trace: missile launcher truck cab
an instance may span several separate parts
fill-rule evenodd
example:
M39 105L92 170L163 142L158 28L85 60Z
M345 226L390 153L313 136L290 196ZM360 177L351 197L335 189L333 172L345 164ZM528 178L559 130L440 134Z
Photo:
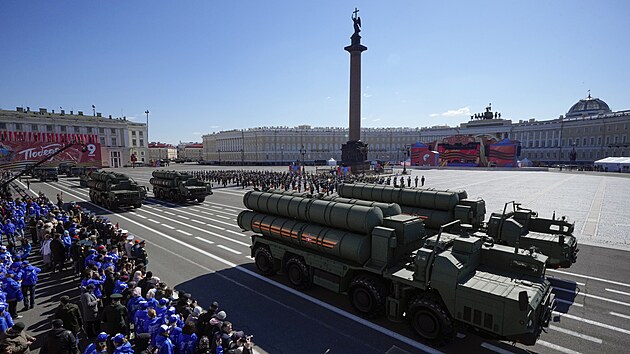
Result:
M90 175L90 179L86 185L90 188L89 192L90 200L96 204L103 206L109 209L114 209L119 207L130 206L137 208L142 207L142 201L146 198L147 192L145 187L138 185L136 181L126 175L120 173L99 171L95 171Z
M80 173L78 174L79 178L79 183L81 187L87 187L87 184L90 179L91 174L96 171L98 171L98 167L84 167Z
M560 220L539 218L536 213L528 209L521 208L520 204L513 202L507 203L502 213L492 213L488 222L484 221L486 212L485 201L480 198L469 198L465 190L441 190L429 188L400 188L382 185L359 183L346 183L340 185L338 191L340 197L399 204L403 213L418 216L422 219L429 235L435 235L441 226L456 220L461 221L461 227L474 231L476 236L483 238L491 238L497 243L513 247L526 248L534 247L548 257L548 267L555 268L563 267L568 268L576 261L578 250L577 241L573 235L573 226L564 219ZM508 212L508 204L513 204L513 211Z
M497 338L533 345L549 321L554 302L550 284L545 278L546 256L484 241L479 237L458 235L441 231L428 238L421 219L415 216L400 214L384 216L383 209L392 210L386 203L376 203L371 206L333 202L304 197L261 192L249 192L243 198L246 209L237 216L238 224L243 230L253 231L251 254L259 271L267 276L282 271L292 286L300 290L317 285L335 292L347 294L353 309L363 317L372 318L385 315L392 321L407 321L420 338L433 345L441 345L450 341L456 331L469 328ZM456 226L460 221L454 221L450 226Z
M521 248L533 248L549 257L549 267L558 268L567 268L576 262L578 253L577 240L573 235L574 229L574 224L569 223L564 216L559 219L555 219L555 213L551 219L539 217L537 213L530 209L522 208L520 204L513 201L505 204L503 213L492 213L487 224L486 233L501 244L516 245Z
M154 196L159 199L167 200L179 203L189 200L195 200L200 203L204 201L207 196L213 194L209 183L203 181L195 177L188 173L183 172L159 170L152 173L152 177L149 182L152 186Z

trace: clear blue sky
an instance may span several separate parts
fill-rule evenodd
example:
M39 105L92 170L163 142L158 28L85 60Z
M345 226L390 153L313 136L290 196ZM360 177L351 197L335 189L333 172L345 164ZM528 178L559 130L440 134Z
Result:
M350 43L352 28L351 14L355 6L361 10L363 44L369 48L363 55L363 127L457 125L490 103L508 119L551 119L563 114L590 89L593 95L606 101L613 110L630 109L630 1L515 1L337 1L207 1L5 1L0 3L0 109L23 107L90 111L94 103L98 112L144 121L144 110L150 110L150 139L171 142L201 140L201 134L222 130L275 125L348 126L349 55L342 48Z

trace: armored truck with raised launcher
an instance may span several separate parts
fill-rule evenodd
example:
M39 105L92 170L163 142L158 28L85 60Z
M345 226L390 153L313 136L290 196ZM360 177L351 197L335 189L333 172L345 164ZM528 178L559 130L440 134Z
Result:
M204 201L206 196L213 194L209 183L203 181L195 177L188 173L175 171L160 170L152 172L152 178L148 181L152 186L155 198L177 202L183 202L187 200L195 200L201 203Z
M260 273L270 275L282 270L291 286L303 290L314 284L335 292L348 295L351 306L363 317L372 318L385 314L392 322L408 321L412 329L425 341L433 345L441 345L450 341L457 329L470 328L496 338L533 345L549 321L555 301L549 281L545 277L547 257L538 253L484 241L480 237L458 235L441 230L435 236L427 236L422 220L416 216L400 214L385 217L380 207L335 202L297 196L251 191L242 199L247 208L238 215L237 222L242 229L253 232L251 254Z
M131 206L138 208L142 206L142 202L146 197L147 193L145 187L140 185L134 180L128 176L121 173L100 171L95 171L90 174L90 179L86 182L89 189L89 194L90 200L96 204L103 206L110 209L127 206Z
M574 226L567 221L566 216L556 220L555 216L550 219L538 217L537 213L521 207L519 203L511 202L506 205L502 213L492 213L488 222L484 222L486 210L485 202L482 198L470 199L465 191L439 190L428 188L400 188L384 185L357 183L347 183L339 185L338 192L340 197L399 204L403 213L422 217L429 234L436 234L442 225L458 219L461 223L460 228L465 228L479 237L491 237L498 244L528 249L533 247L548 257L548 268L568 268L577 260L578 246L576 238L573 234ZM511 211L508 205L514 206Z

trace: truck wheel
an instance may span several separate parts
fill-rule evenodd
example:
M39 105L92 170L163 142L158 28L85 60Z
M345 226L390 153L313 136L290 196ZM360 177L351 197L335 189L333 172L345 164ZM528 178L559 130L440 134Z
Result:
M452 320L450 316L439 302L427 296L418 296L410 301L407 313L412 329L427 342L435 346L441 346L446 344L451 341L454 333L454 328Z
M197 201L200 203L203 203L205 201L205 197L200 197L198 199L197 197Z
M311 284L310 273L309 268L301 257L293 256L286 263L285 268L285 272L288 280L291 285L295 288L299 290L303 290L308 288Z
M348 293L352 307L361 314L364 318L374 318L382 314L384 310L384 306L387 293L386 289L377 280L372 277L361 275L354 278L350 284Z
M142 205L142 203L140 202L136 203L134 205L135 208L140 208Z
M261 274L266 275L272 275L276 273L275 265L275 261L270 251L267 247L258 247L255 253L255 263L257 267Z
M177 197L175 192L173 191L171 191L169 195L169 200L174 201L172 202L176 202L177 201Z

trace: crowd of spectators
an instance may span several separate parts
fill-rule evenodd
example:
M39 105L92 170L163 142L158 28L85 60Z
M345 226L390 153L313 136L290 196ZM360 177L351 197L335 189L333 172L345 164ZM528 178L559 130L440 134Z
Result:
M5 353L27 353L35 338L25 332L26 324L14 321L22 317L17 311L17 302L24 301L23 312L32 309L38 301L35 291L39 277L60 273L75 282L80 290L80 297L72 299L67 295L60 296L58 306L52 315L52 329L42 337L39 349L42 354L70 353L75 354L83 347L86 354L99 353L203 354L242 353L253 353L252 337L234 329L226 314L216 301L204 310L190 294L176 291L148 270L149 258L145 249L145 241L137 238L107 219L96 215L74 203L64 203L59 194L56 205L43 194L31 198L23 192L17 197L7 189L0 192L0 209L2 225L0 229L0 279L2 288L0 298L0 352ZM40 249L42 269L34 266L28 260L39 257L33 249Z

